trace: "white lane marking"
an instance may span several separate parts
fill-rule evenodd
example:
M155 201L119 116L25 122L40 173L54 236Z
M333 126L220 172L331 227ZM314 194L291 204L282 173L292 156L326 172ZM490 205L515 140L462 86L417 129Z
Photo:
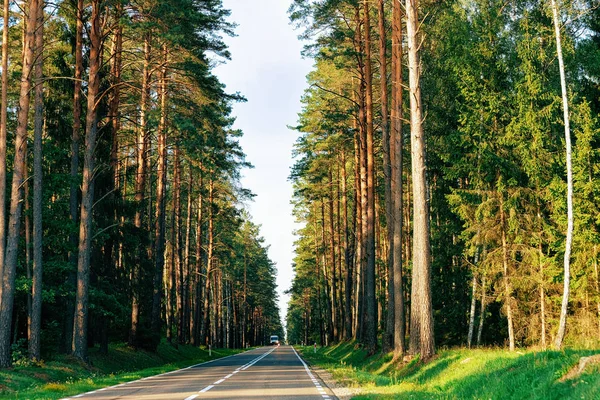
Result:
M274 348L269 351L265 353L261 356L251 362L242 368L240 369L243 371L249 368L255 364L260 361L264 358L271 354L276 348Z
M131 381L112 386L103 389L113 389L122 386L137 382L140 382L147 379L154 378L186 370L217 361L218 361L233 357L248 353L256 349L252 349L247 351L215 359L200 363L187 367L165 373ZM95 391L91 392L88 392L66 398L62 398L61 400L69 400L73 398L79 398L89 394L95 393Z
M214 385L210 385L206 387L199 392L202 393L206 392L210 390L214 387Z
M199 391L199 393L203 393L208 391L212 389L216 385L218 385L238 372L243 371L249 368L270 354L277 348L275 347L270 350L238 368L230 374ZM189 399L184 399L187 400Z
M192 400L196 398L197 396L198 398L198 394L194 395L193 395L186 398L185 400Z
M315 377L308 367L308 366L304 361L299 355L293 347L292 348L292 349L301 363L302 363L307 374L323 398L331 398L327 395L323 393L327 393L326 392L323 388L320 383Z

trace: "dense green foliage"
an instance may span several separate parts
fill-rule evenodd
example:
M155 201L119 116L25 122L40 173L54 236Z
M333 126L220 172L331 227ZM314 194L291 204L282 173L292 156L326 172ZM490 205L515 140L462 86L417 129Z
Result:
M436 345L447 346L474 344L502 346L509 341L509 314L517 346L549 346L557 331L563 288L563 260L567 222L565 149L559 73L550 2L533 0L459 0L455 1L421 1L420 12L422 19L422 90L426 132L432 263L432 288ZM370 28L356 23L362 1L295 1L290 10L291 19L304 29L304 37L312 39L305 51L317 60L303 99L304 108L299 117L296 163L291 175L296 189L294 202L298 220L304 223L296 245L295 275L287 321L290 342L327 343L328 333L335 330L328 317L337 307L353 316L352 337L361 340L361 313L360 222L359 134L364 123L364 41L357 26L380 34L374 23ZM561 1L561 29L568 84L573 142L575 234L571 263L571 292L566 343L597 347L600 339L600 275L598 266L600 243L600 149L599 26L600 10L594 1ZM384 78L389 92L395 90L389 77L381 77L373 59L376 139L377 287L379 335L386 330L389 279L386 204L385 139L382 128L379 81ZM410 288L412 264L411 177L408 92L404 90L401 112L403 123L403 263L405 310L410 310ZM351 284L352 302L334 302L331 293L344 291ZM389 32L392 1L385 1L387 28ZM408 76L405 52L402 57L404 77ZM351 280L340 279L350 267ZM330 266L337 263L337 277ZM343 241L347 226L349 241ZM392 43L387 39L388 56ZM371 20L377 15L373 5Z
M97 2L83 1L83 45L81 97L74 102L76 83L77 1L61 1L45 4L44 71L43 194L43 243L31 243L32 191L30 180L25 181L24 211L14 289L14 310L8 310L13 361L23 362L30 334L32 248L39 244L43 254L43 317L41 329L42 358L48 360L58 353L72 352L76 287L83 282L76 278L80 225L81 184L84 167L83 157L91 43L89 32L93 28L92 9L99 9L102 40L99 96L97 103L98 140L91 146L95 163L91 236L87 343L107 353L109 342L128 342L134 348L155 349L164 336L172 344L210 345L221 348L239 348L268 342L269 334L283 334L277 301L275 264L269 259L264 241L242 205L254 195L239 185L240 169L250 167L238 142L243 132L233 129L232 103L246 100L238 93L228 93L213 72L214 65L230 59L222 35L232 35L234 26L220 0L120 0ZM22 55L23 11L11 2L9 35L8 159L5 167L11 180ZM33 172L31 153L26 163L30 178ZM79 120L73 118L77 107L83 110Z

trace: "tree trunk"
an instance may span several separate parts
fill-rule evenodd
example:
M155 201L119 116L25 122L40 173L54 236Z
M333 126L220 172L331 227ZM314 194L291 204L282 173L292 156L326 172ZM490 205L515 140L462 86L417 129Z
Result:
M375 210L374 153L373 110L373 89L372 82L370 9L368 0L364 0L364 18L365 32L364 36L365 62L365 100L366 124L365 135L366 187L366 225L364 230L366 247L366 260L364 282L365 296L365 335L363 340L369 354L375 354L377 347L377 303L375 295Z
M27 127L30 102L30 93L31 85L30 76L33 68L35 40L35 28L37 20L38 0L30 0L23 55L23 66L20 87L19 105L17 119L17 127L15 141L15 152L13 164L13 174L5 259L3 281L2 300L0 304L0 368L10 367L11 363L10 351L11 343L10 335L14 301L15 283L22 206L23 202L23 183L26 165L27 143Z
M343 236L344 258L345 268L345 322L344 339L348 340L352 338L352 306L353 266L350 248L350 235L348 221L348 207L347 184L346 153L342 150L341 157L341 192L342 212L343 224L342 228L344 233Z
M431 296L431 257L428 195L426 169L426 143L423 128L423 118L420 81L421 71L420 48L421 44L420 23L418 18L419 0L406 0L409 71L410 101L411 115L411 145L413 188L413 271L411 297L411 321L410 350L412 354L420 353L422 361L430 359L435 353L432 303Z
M181 238L181 194L182 176L181 159L179 145L176 144L174 150L174 175L173 200L174 204L173 217L173 239L172 244L173 248L174 270L176 278L176 288L177 342L182 344L183 312L183 289L184 283Z
M213 222L214 215L213 211L214 195L214 182L212 176L209 180L208 217L208 237L207 260L207 264L205 277L205 281L203 305L204 310L203 321L204 319L202 336L203 344L210 345L210 341L205 341L210 335L211 329L210 331L209 306L210 282L213 264L214 236L214 220Z
M402 68L403 51L402 44L402 16L401 5L399 1L393 1L392 30L392 100L390 146L391 182L391 195L393 234L391 248L393 264L394 316L394 358L401 358L405 352L405 325L404 296L402 262L403 196L402 171L403 161L402 112L403 81Z
M9 48L8 44L9 18L10 11L9 0L4 0L3 19L2 60L2 87L0 115L0 306L2 302L4 268L5 260L6 234L6 184L7 162L6 158L7 146L7 131L8 83L8 56Z
M384 0L378 0L379 51L381 104L382 119L381 122L383 154L383 164L385 195L385 207L387 231L387 242L388 246L387 257L388 276L387 295L387 308L386 331L383 340L383 349L387 352L393 348L395 324L394 323L395 319L394 296L395 292L394 283L394 264L393 259L394 255L393 248L394 226L393 219L394 207L391 189L391 157L392 145L390 141L390 133L388 127L388 96L387 73L387 49Z
M146 187L147 163L147 156L149 141L149 136L147 130L147 113L150 85L150 56L151 52L150 39L149 33L144 36L144 65L142 75L141 104L140 107L140 123L137 136L136 156L137 164L135 183L135 201L136 205L135 209L134 224L140 237L143 235L142 225L143 221L144 201L144 196ZM145 256L145 247L140 245L137 251L136 258L132 270L131 285L132 291L131 326L129 336L129 345L137 347L137 336L139 325L139 282L140 272Z
M477 277L475 271L473 271L472 284L472 293L470 310L469 317L468 335L467 340L467 348L471 348L474 330L475 318L476 308L477 286Z
M512 292L509 275L509 260L508 247L506 233L506 228L507 224L505 211L504 208L504 193L498 193L501 197L500 202L501 226L502 255L503 265L503 273L507 319L508 324L509 342L509 350L514 352L515 348L514 326L513 324L511 300L512 296Z
M482 280L481 289L481 300L480 317L478 330L477 337L477 346L480 346L482 338L482 333L484 324L486 305L486 277L484 273Z
M203 303L201 305L202 294L201 285L202 281L201 276L203 270L202 266L203 262L202 245L203 232L202 228L203 218L203 198L202 191L203 187L202 166L200 166L199 179L199 186L198 203L196 235L196 252L195 275L194 281L196 286L195 291L194 313L194 317L192 321L194 335L193 333L194 342L191 344L200 345L202 341L201 333L202 319L201 321Z
M100 85L101 51L102 37L100 15L100 0L92 0L91 28L89 32L90 40L89 73L87 105L85 149L83 175L78 256L77 287L73 341L73 355L85 362L88 362L87 347L89 277L90 269L92 215L93 211L95 159L94 154L97 132L97 101Z
M192 282L190 270L190 250L192 211L192 187L193 183L191 165L189 168L187 201L185 231L185 241L183 261L184 279L183 308L182 337L181 339L183 343L189 343L189 331L187 328L189 325L188 321L190 320L190 309L189 302L191 283Z
M552 8L560 75L565 133L566 155L567 181L567 212L568 224L565 243L564 266L564 283L559 326L554 345L556 349L561 349L566 330L567 315L570 292L570 261L572 246L574 225L573 208L573 182L572 159L572 151L570 127L568 95L566 83L565 69L562 52L559 19L559 9L556 0L551 0L551 4Z
M158 346L161 334L161 308L162 284L164 265L166 214L166 192L167 170L167 129L166 125L167 111L167 74L168 52L165 44L163 47L163 65L160 78L160 89L161 115L157 134L158 146L158 160L157 173L158 177L157 182L155 234L155 266L153 282L153 294L151 324L151 328L154 342L153 347Z
M42 165L42 144L44 109L43 86L44 18L44 1L40 0L38 5L36 39L35 89L34 114L34 172L33 195L33 270L32 293L31 324L31 330L29 338L29 358L35 361L41 360L41 346L42 286L43 269L42 260L42 206L42 176L43 172Z
M83 56L82 52L83 42L83 13L84 5L83 0L77 0L76 19L76 34L75 55L74 87L73 108L73 123L71 149L70 182L69 212L71 223L73 227L77 226L78 219L79 205L78 195L79 191L78 175L79 173L79 152L81 137L81 100L83 69ZM75 307L74 298L70 295L67 301L65 336L65 347L68 353L72 353L72 339ZM75 288L76 282L77 255L75 251L69 251L69 263L73 266L73 271L69 273L68 280L69 286ZM74 228L69 238L72 249L76 249L78 242L77 234Z
M332 335L334 342L339 340L338 322L339 308L337 290L337 282L336 265L337 265L335 249L336 249L335 239L334 214L334 204L333 175L330 167L329 174L329 200L328 204L329 212L329 232L330 236L329 239L330 245L332 280L332 291L331 295L332 307L331 319L332 323ZM323 221L324 225L325 221Z

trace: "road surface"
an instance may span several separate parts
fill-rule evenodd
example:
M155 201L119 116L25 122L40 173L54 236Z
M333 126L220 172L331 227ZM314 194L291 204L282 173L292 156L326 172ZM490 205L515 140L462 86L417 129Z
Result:
M291 346L280 346L278 347L264 347L180 370L74 396L63 400L77 400L81 399L106 400L115 399L158 400L251 399L294 399L309 400L336 399L332 391L323 383L319 377L313 374Z

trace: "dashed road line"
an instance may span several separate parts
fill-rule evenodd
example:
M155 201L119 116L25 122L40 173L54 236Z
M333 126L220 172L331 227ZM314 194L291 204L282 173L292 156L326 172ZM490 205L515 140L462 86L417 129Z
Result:
M148 377L131 381L108 387L101 389L102 390L112 389L117 388L128 385L132 383L139 382L146 380L155 378L179 372L194 368L202 365L214 362L241 355L248 352L243 352L219 358L200 363L184 368L168 372L161 374ZM84 393L74 396L70 396L60 400L68 400L78 398L95 393L100 390L96 390ZM195 397L193 397L189 400L191 400Z
M230 374L208 386L199 391L199 393L203 393L207 392L216 386L222 383L226 380L230 378L235 374L241 371L244 371L263 359L273 352L277 347L274 348L245 364L239 367L234 371ZM192 400L194 399L199 395L192 395L184 400Z

